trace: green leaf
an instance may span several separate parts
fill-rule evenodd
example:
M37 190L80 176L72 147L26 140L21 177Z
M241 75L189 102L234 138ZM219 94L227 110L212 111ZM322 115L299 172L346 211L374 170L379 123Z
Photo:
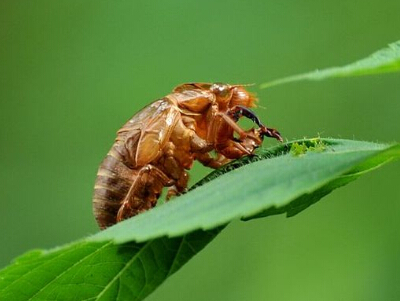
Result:
M286 83L308 80L320 80L337 77L345 77L365 75L394 72L400 71L400 41L397 41L388 45L388 47L380 50L363 59L347 65L339 67L334 67L291 76L275 80L261 84L259 88L263 89Z
M333 180L347 173L356 166L376 156L380 159L386 160L385 153L393 148L387 145L363 142L328 139L315 139L295 143L305 143L313 147L310 143L322 143L327 146L323 152L310 151L301 156L293 154L293 143L289 143L267 150L261 150L256 157L242 159L211 174L206 180L214 179L209 183L199 186L189 193L174 200L107 229L90 238L95 241L113 240L118 243L134 240L140 242L163 236L175 237L199 229L207 230L226 224L235 219L249 217L271 207L280 208L287 205L301 195L312 192ZM393 146L399 155L400 145ZM240 166L240 169L232 169ZM243 165L247 162L252 164Z
M220 229L205 232L197 231L178 238L161 238L140 244L133 242L118 245L111 242L103 242L99 243L84 241L79 242L48 252L31 252L17 259L14 264L0 271L0 300L8 301L31 300L142 300L164 281L168 277L174 273L194 255L213 239Z
M15 260L13 264L0 271L0 300L142 300L204 247L232 220L237 218L250 219L283 213L292 216L303 210L336 188L346 184L365 173L389 161L400 157L400 144L389 145L346 140L324 139L318 138L291 142L259 151L257 156L243 158L213 172L194 187L193 191L161 206L116 225L83 240L49 251L34 250Z

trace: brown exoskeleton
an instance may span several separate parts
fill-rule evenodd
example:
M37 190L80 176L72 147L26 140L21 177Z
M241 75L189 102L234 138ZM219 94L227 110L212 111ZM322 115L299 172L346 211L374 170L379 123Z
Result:
M167 198L185 192L188 182L188 170L192 167L193 161L197 160L206 166L217 168L234 159L253 154L255 149L261 145L264 137L272 137L282 141L279 132L263 125L255 114L247 108L255 106L256 98L241 85L198 83L188 83L176 87L171 94L148 105L135 115L118 131L116 141L99 168L96 181L93 200L93 211L99 225L102 229L154 207L164 187L168 187ZM259 126L255 129L243 130L236 122L243 116L249 118ZM212 155L213 150L217 155Z

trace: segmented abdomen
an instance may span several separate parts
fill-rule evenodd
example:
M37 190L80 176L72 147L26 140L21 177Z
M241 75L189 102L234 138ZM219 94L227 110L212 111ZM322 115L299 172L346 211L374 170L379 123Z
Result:
M127 194L134 181L139 170L127 167L123 162L124 160L122 156L118 151L120 147L120 142L117 141L113 146L101 164L98 170L94 189L93 202L93 211L98 224L102 230L116 223L117 214L122 202Z

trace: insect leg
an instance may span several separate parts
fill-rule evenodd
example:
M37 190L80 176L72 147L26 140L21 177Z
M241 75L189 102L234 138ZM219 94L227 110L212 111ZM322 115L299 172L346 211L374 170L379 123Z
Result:
M168 188L168 191L166 196L166 200L168 201L173 197L181 194L186 192L187 190L187 186L189 178L189 176L188 174L184 169L181 174L179 179L176 181L175 185L172 186Z
M141 168L122 203L117 215L117 222L119 222L130 217L154 207L163 188L172 184L171 180L167 177L163 171L152 165L149 164Z
M253 111L249 109L246 107L240 105L236 105L227 112L228 116L229 116L236 122L242 117L244 116L250 119L254 122L260 127L262 127L264 126L260 120Z
M232 160L227 158L226 157L219 153L217 155L215 158L209 153L198 153L200 154L196 154L196 159L204 165L204 166L216 169L230 162Z
M217 113L217 115L221 116L224 120L234 131L238 133L241 139L244 139L246 136L246 132L237 124L235 120L231 119L233 118L228 115L229 114L223 113Z
M231 118L237 122L242 116L246 117L250 119L257 124L260 128L260 136L263 137L263 136L270 137L274 138L282 142L283 140L279 132L275 129L266 127L260 120L253 111L249 109L246 107L239 105L237 105L229 110L227 113Z
M167 202L171 197L185 192L186 190L189 177L188 173L185 171L185 167L190 168L193 162L193 155L185 152L179 152L176 147L173 143L169 142L166 146L164 152L165 153L164 158L159 163L163 166L163 170L173 179L173 184L168 190L166 197Z
M283 142L283 139L280 134L276 129L272 128L268 128L264 126L263 126L259 128L260 132L260 137L266 136L267 137L271 137L276 139L281 142Z
M179 125L178 123L177 128L181 126L180 132L181 131L181 136L185 136L185 132L187 133L190 138L190 148L192 152L207 152L213 149L213 147L212 143L207 143L207 141L199 137L196 132L196 122L194 118L187 116L182 116L182 121L183 125Z

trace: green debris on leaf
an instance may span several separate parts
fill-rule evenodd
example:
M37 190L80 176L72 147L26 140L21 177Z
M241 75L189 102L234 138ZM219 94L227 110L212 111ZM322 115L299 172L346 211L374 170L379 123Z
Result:
M321 152L325 150L326 146L323 141L319 138L316 138L305 141L297 142L292 143L291 146L290 151L294 156L298 156L303 155L307 152L309 151L314 152Z

